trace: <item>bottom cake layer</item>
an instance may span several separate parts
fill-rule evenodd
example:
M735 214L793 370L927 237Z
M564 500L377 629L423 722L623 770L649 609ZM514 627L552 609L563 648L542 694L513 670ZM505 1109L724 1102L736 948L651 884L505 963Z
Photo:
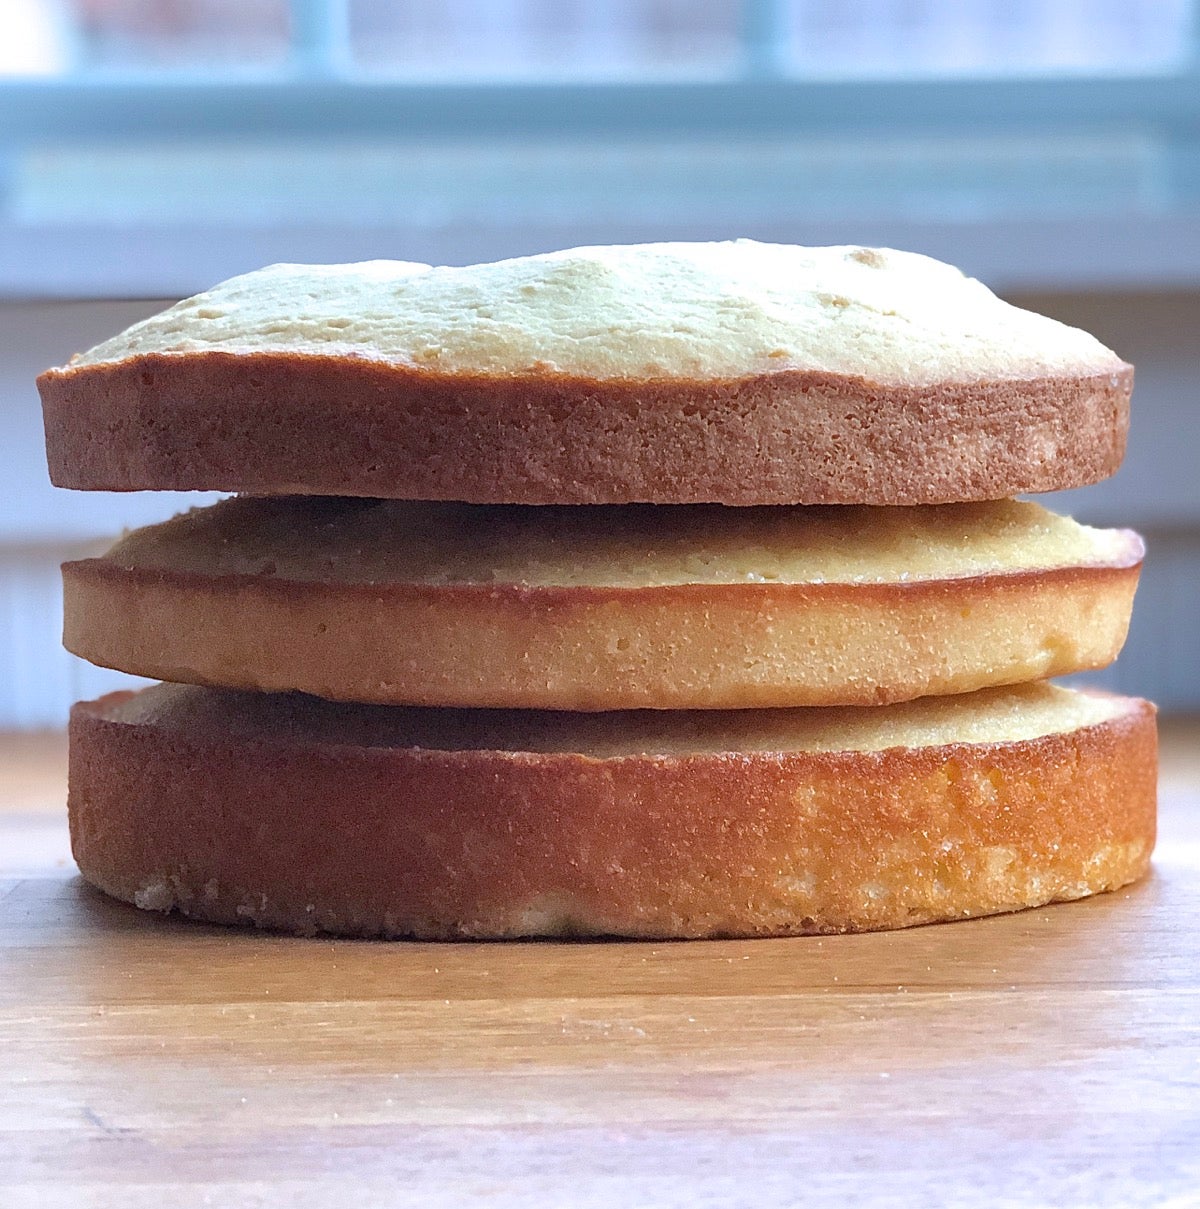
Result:
M355 706L295 695L278 696L166 685L77 705L72 715L69 796L73 850L84 877L108 893L145 908L296 932L434 939L604 935L655 938L776 935L881 929L1009 911L1114 889L1146 872L1155 834L1156 736L1153 706L1142 701L1035 684L881 707L684 713L642 712L590 715Z

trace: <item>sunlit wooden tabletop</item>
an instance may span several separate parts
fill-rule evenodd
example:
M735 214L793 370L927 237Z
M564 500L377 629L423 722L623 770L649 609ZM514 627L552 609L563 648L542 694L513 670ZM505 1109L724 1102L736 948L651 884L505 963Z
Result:
M459 945L310 941L218 929L140 913L89 890L72 872L63 813L65 748L57 736L0 741L0 1208L73 1206L590 1206L811 1205L1200 1206L1200 724L1166 727L1160 842L1153 877L1125 893L1013 916L874 936L746 942Z

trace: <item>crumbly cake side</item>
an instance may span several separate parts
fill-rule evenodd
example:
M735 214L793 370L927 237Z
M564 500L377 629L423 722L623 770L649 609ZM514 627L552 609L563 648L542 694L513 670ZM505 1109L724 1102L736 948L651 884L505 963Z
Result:
M921 388L893 387L796 371L733 381L605 382L544 376L448 377L352 357L210 352L195 356L144 355L126 363L44 374L40 381L51 480L60 487L105 490L207 490L529 504L713 503L733 505L836 504L908 505L985 500L1084 486L1115 474L1125 452L1133 369L1078 378L1036 379Z
M79 705L72 719L70 812L74 853L85 877L109 893L146 908L297 932L429 938L612 935L653 938L770 935L880 929L1008 911L1115 889L1146 872L1155 824L1155 725L1152 705L1037 686L866 711L738 711L731 715L510 715L492 712L383 710L170 686Z

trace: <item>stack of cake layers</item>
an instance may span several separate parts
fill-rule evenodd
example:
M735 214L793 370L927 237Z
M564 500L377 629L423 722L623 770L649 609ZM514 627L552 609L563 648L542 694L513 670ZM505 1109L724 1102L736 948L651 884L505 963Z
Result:
M957 270L919 255L854 247L813 249L742 242L581 249L459 269L387 261L345 266L277 266L234 279L145 321L40 379L53 481L79 489L230 491L238 496L126 535L106 555L65 565L66 646L93 662L169 682L75 707L71 728L70 809L74 854L86 879L138 906L303 932L426 937L765 935L881 928L1005 911L1116 888L1146 871L1155 833L1155 725L1147 702L1052 687L1045 678L1110 663L1123 643L1143 551L1136 534L1088 528L1011 496L1078 486L1114 472L1123 454L1133 370L1087 334L1007 305Z

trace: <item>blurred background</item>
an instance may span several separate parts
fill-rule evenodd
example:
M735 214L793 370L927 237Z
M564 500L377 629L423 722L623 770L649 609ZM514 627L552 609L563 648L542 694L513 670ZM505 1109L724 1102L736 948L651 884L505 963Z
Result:
M1138 526L1151 546L1129 645L1117 666L1095 680L1156 698L1170 710L1200 710L1200 23L1191 0L108 0L0 0L0 729L59 726L72 699L110 689L126 678L83 665L59 650L58 562L93 548L122 527L162 518L200 497L59 493L47 481L34 375L174 300L269 261L340 261L383 257L461 264L582 243L746 237L794 242L887 244L957 262L1011 300L1089 329L1137 366L1135 421L1128 463L1112 482L1047 501L1092 523Z

